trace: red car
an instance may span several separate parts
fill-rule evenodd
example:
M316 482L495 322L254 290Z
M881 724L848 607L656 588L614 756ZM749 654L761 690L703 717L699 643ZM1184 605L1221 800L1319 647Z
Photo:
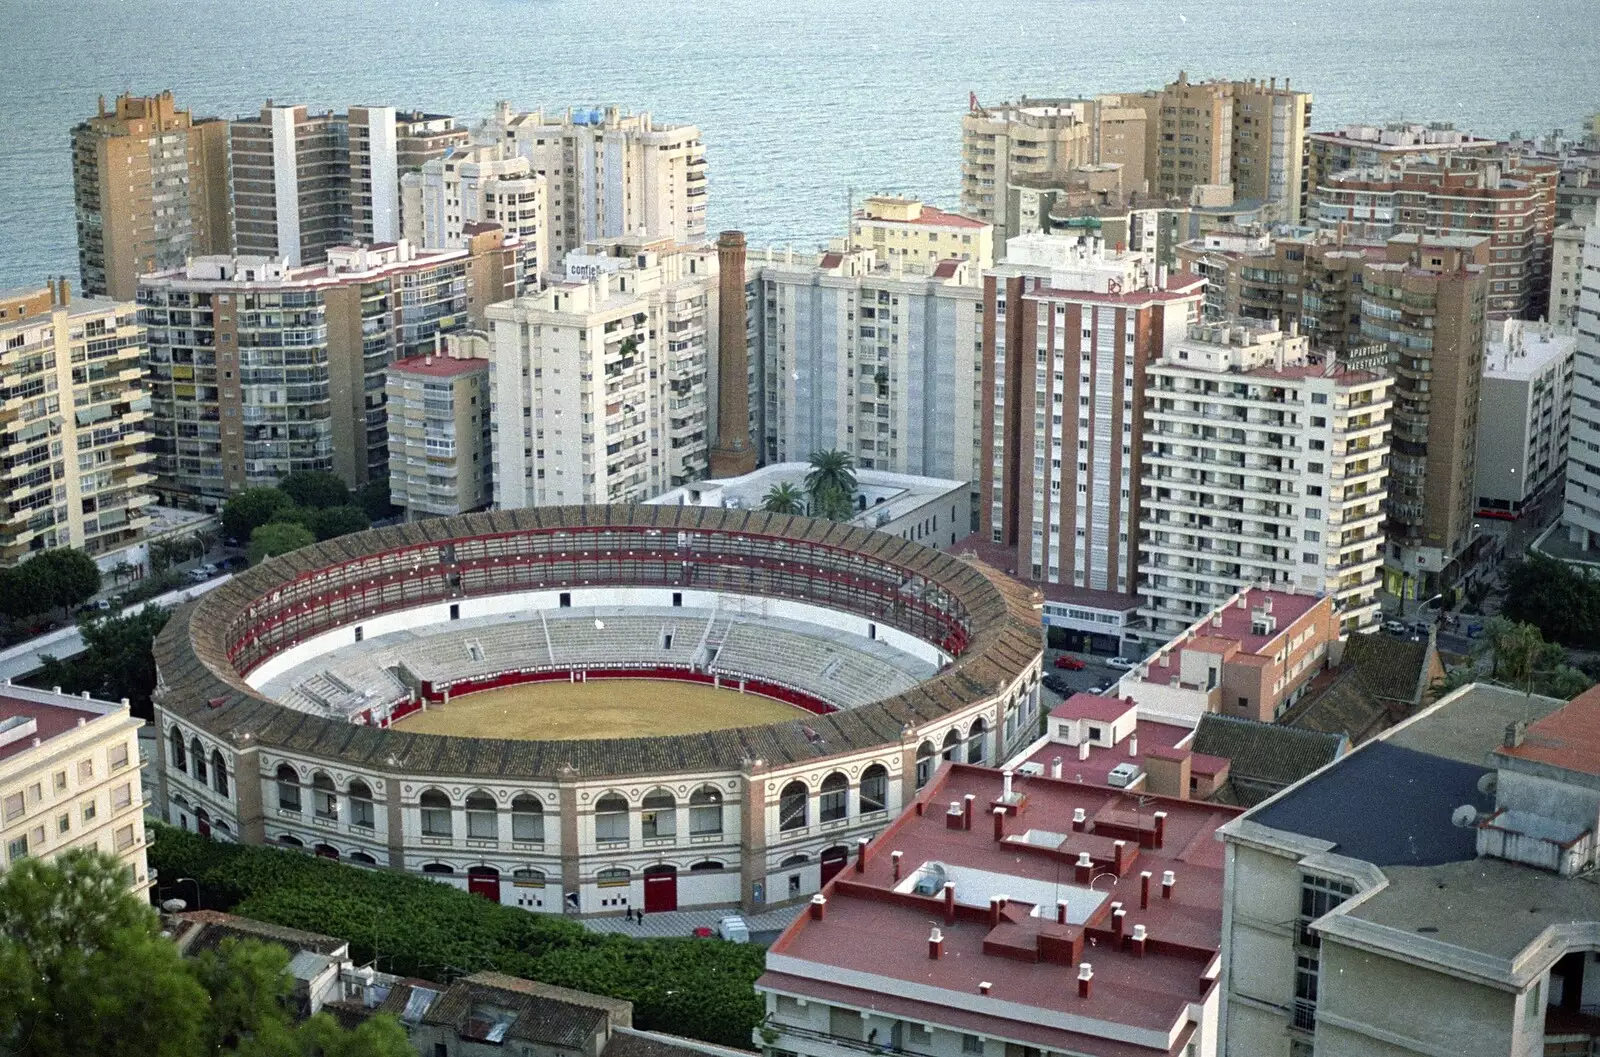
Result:
M1086 668L1086 662L1078 658L1068 655L1061 655L1056 658L1055 663L1055 668L1077 671L1082 670Z

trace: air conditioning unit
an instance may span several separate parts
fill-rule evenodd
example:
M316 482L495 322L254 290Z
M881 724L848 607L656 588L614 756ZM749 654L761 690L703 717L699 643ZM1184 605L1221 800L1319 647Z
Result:
M1045 773L1045 769L1043 765L1037 762L1029 761L1020 765L1015 769L1018 774L1030 777L1043 777Z
M1142 768L1138 765L1133 763L1122 763L1113 768L1108 772L1106 781L1108 785L1117 788L1127 788L1133 785L1143 774Z

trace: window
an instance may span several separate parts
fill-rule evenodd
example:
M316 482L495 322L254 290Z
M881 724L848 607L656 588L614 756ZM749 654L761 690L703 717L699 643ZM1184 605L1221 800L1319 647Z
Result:
M1293 1015L1293 1024L1295 1028L1306 1031L1313 1031L1315 1027L1315 1012L1318 990L1319 960L1316 956L1296 955L1295 996Z
M125 742L111 748L108 753L108 759L110 770L115 771L128 765L130 758L129 748ZM60 790L65 787L65 773L58 773L56 789Z
M465 803L468 839L481 840L499 840L497 807L491 795L481 792L476 792L468 796Z
M543 871L532 868L521 868L513 871L512 875L514 884L518 886L543 887L546 882L546 876Z
M975 720L968 732L967 745L967 763L972 764L980 764L984 762L986 725L981 717Z
M133 846L135 842L134 826L130 824L117 829L114 836L114 849L119 852L127 850Z
M963 1034L962 1039L962 1052L965 1054L973 1054L980 1055L984 1053L984 1040L978 1036L967 1034Z
M1324 915L1355 894L1355 889L1352 884L1310 874L1302 874L1301 901L1297 941L1300 946L1315 949L1320 946L1320 937L1310 926L1311 922Z
M132 802L131 783L124 783L112 791L112 805L114 810L128 807ZM68 816L62 816L63 822Z
M211 768L214 788L219 795L225 797L229 796L229 789L226 765L220 751L214 750L211 757Z
M809 794L804 782L794 781L785 786L780 794L779 807L779 831L787 831L804 828L807 824L807 815Z
M368 829L375 829L375 814L371 788L365 783L358 780L350 783L348 789L348 795L350 810L350 822L352 826Z
M881 764L873 764L863 772L860 784L860 810L863 814L887 810L888 777L886 768Z
M842 772L833 772L825 778L822 784L819 805L819 817L822 822L840 821L846 818L848 811L848 798L849 782Z
M338 816L338 802L336 788L330 776L322 772L316 772L312 778L313 800L313 810L316 817L327 820L336 820Z
M599 887L615 887L628 885L631 879L629 871L624 868L614 867L599 871L596 877L596 882Z
M175 726L171 729L170 736L169 763L172 768L180 772L187 773L187 755L182 733L179 727Z
M676 837L676 802L671 793L664 790L658 790L647 795L642 803L642 836L647 839Z
M600 798L595 807L595 822L596 840L602 842L625 842L629 840L629 829L628 808L626 800L620 795L612 793Z
M202 784L208 784L205 753L202 744L198 738L194 738L191 743L191 755L194 778Z
M1322 451L1326 449L1325 441L1318 439L1313 439L1308 442L1308 450L1318 451Z
M430 790L421 794L419 800L422 834L428 837L448 838L453 835L451 809L448 797L442 791Z
M64 792L67 788L67 772L63 770L55 772L53 776L53 787L55 792Z
M447 864L437 863L429 863L422 866L422 872L426 874L443 875L453 875L455 871L452 867Z
M931 742L924 741L917 750L915 783L917 789L923 788L931 778L935 768L935 752Z
M1328 401L1328 395L1325 393L1315 392L1310 395L1311 403L1316 404L1326 404Z
M540 842L544 841L543 808L539 800L531 796L524 795L514 798L511 805L512 819L512 840L524 842Z
M25 812L25 802L23 793L14 793L6 796L4 802L4 822L9 823L22 816Z
M71 825L70 813L64 813L58 816L57 825L58 836L70 833Z
M8 862L14 863L26 857L28 853L28 841L25 835L8 841Z
M1326 418L1322 416L1311 416L1310 423L1313 428L1325 428L1327 424Z
M80 782L88 783L94 779L94 764L92 759L84 759L78 763L78 777Z
M945 761L952 761L959 760L961 755L961 733L956 729L952 728L945 736L941 752L941 759Z
M293 767L287 764L282 764L277 768L276 775L278 806L280 810L300 813L301 807L300 784L298 774Z
M690 836L721 834L723 828L723 796L721 791L711 786L703 786L690 796Z
M95 799L91 799L82 803L81 810L81 815L82 821L86 824L94 820L97 816L97 803Z

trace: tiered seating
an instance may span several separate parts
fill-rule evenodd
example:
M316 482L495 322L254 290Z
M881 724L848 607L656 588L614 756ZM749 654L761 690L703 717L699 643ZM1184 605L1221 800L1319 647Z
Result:
M407 690L390 672L375 662L376 657L365 655L341 656L328 666L300 680L293 687L298 697L316 705L314 710L347 717L408 697Z
M687 620L652 616L601 615L547 621L556 664L583 667L637 665L688 665L702 629L698 624ZM673 647L664 649L663 638L670 633Z
M817 639L768 624L735 623L711 665L711 670L723 675L756 677L782 683L843 708L857 707L914 686L916 678L889 662L826 639Z

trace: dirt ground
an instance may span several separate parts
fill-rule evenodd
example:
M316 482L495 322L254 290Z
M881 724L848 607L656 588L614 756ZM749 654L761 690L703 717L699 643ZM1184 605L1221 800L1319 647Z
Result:
M669 680L617 680L573 684L565 682L535 683L478 692L414 714L396 723L394 728L415 733L525 740L547 740L674 735L791 720L806 714L800 709L771 699L693 683Z

